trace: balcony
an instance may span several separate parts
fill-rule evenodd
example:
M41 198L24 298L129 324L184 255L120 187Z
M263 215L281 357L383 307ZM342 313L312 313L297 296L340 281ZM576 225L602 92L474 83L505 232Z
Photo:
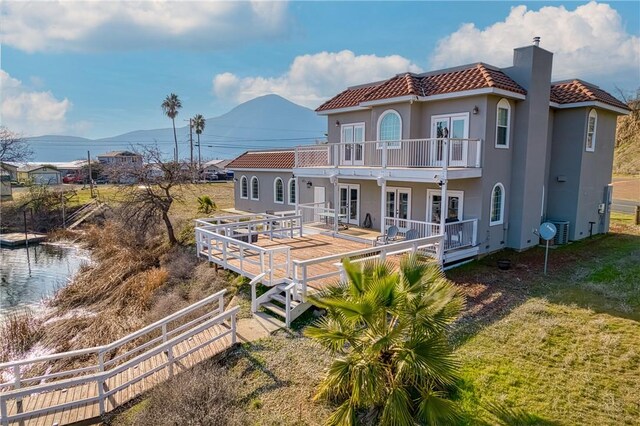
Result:
M358 176L373 176L372 170L386 170L385 176L402 178L416 176L416 170L441 170L445 165L453 174L450 178L481 177L481 140L475 139L409 139L394 141L371 141L347 143L330 143L295 147L295 167L297 175L336 174L327 169L338 169L337 173ZM321 169L321 173L312 169Z

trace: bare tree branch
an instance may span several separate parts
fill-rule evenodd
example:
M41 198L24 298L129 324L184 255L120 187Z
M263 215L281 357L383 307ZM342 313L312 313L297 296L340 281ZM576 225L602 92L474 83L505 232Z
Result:
M19 135L9 130L7 127L1 126L0 129L0 162L6 162L23 163L29 160L33 153L27 141Z

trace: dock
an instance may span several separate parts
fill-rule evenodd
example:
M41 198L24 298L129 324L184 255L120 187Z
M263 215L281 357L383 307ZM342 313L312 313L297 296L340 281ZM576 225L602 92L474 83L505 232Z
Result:
M7 247L16 247L23 246L27 244L37 244L46 240L47 236L46 234L36 233L18 233L14 233L0 234L0 246Z

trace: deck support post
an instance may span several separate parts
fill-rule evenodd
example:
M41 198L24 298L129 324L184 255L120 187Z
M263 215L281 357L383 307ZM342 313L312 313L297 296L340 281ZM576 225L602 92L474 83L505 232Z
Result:
M0 394L0 416L2 420L1 423L2 426L9 426L8 416L8 412L6 402L6 401Z
M386 234L386 218L385 220L386 214L385 208L386 198L386 193L387 183L385 178L382 176L378 178L378 183L381 189L380 224L380 230L381 234Z
M448 204L447 195L448 177L449 147L449 139L446 138L442 140L443 147L442 148L443 155L442 168L442 175L439 184L441 187L440 218L440 234L442 234L444 239L446 221L448 214ZM443 246L439 252L439 261L442 266L444 263L444 248Z
M334 237L338 232L339 221L340 209L340 199L338 179L337 176L333 176L334 194L334 220L333 227Z
M231 344L234 345L237 341L237 327L236 318L236 314L234 311L231 316Z
M106 411L104 395L104 385L105 383L101 374L97 381L98 393L98 397L99 411L101 416L105 414ZM100 373L104 373L104 353L101 349L98 354L98 368Z

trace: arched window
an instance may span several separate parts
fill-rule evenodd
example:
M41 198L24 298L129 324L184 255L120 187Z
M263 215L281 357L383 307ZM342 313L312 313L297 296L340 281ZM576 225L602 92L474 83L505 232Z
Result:
M398 141L397 143L388 143L388 148L400 148L400 141L402 137L402 120L400 114L394 110L387 110L378 118L378 128L377 135L379 141ZM378 148L382 148L382 144L378 144Z
M510 112L511 110L509 102L505 99L501 99L497 104L496 127L496 140L495 144L496 148L509 148L510 121Z
M246 176L242 176L240 180L240 197L244 199L248 199L248 180Z
M502 224L503 222L504 216L505 194L504 187L501 183L497 183L493 188L491 194L490 226Z
M274 202L277 203L284 203L284 187L283 182L281 178L277 177L274 182Z
M593 152L595 151L596 136L597 124L597 113L595 109L591 109L588 116L587 132L586 137L586 151Z
M288 189L289 199L288 203L293 206L296 202L296 182L295 178L291 178L288 182Z
M251 199L254 200L259 200L259 184L258 179L255 175L251 179Z

